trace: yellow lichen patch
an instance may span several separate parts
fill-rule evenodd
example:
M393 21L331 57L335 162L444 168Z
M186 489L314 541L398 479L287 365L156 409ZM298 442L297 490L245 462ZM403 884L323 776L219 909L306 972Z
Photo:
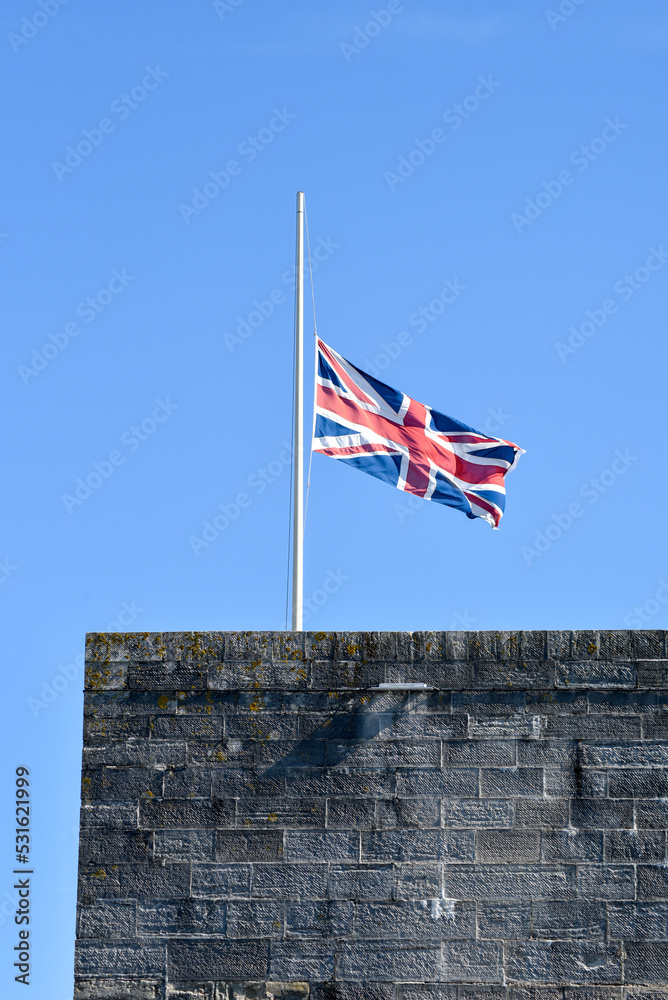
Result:
M98 669L94 669L88 664L86 668L86 683L88 688L94 691L102 691L108 688L110 682L115 676L115 671L106 665L109 661L108 660Z
M590 643L587 648L587 651L591 654L595 653L597 651L597 647L595 643Z
M268 821L271 822L278 822L279 816L275 813L269 813L267 817Z
M101 868L99 870L93 873L93 876L97 878L107 878L105 870Z
M169 701L168 695L164 695L159 696L157 703L159 708L163 709L167 708Z

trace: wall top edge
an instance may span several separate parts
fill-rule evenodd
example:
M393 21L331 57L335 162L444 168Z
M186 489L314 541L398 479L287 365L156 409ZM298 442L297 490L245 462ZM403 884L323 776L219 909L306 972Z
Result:
M431 679L436 687L487 686L490 680L511 687L573 687L606 684L627 689L642 686L664 686L664 672L668 679L667 630L576 630L572 631L537 631L303 632L261 631L88 633L85 660L103 688L120 687L137 690L168 682L176 690L203 688L222 690L245 677L249 685L305 688L336 685L366 687L380 683L415 682Z

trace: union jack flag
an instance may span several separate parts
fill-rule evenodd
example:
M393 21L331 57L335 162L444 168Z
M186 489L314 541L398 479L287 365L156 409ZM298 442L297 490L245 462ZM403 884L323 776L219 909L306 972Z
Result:
M317 342L316 415L313 450L345 462L408 493L462 510L469 518L481 517L497 529L505 507L505 474L516 465L523 450L511 442L479 433L472 428L412 399L358 369L318 338Z

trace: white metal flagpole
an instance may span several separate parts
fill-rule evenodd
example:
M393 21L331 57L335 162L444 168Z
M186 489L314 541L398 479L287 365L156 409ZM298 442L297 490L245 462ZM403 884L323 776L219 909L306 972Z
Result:
M297 193L296 270L295 329L295 374L293 480L294 484L293 507L294 518L293 527L292 604L292 631L301 631L303 627L303 542L304 520L303 491L303 359L304 347L303 324L303 241L304 195L302 191Z

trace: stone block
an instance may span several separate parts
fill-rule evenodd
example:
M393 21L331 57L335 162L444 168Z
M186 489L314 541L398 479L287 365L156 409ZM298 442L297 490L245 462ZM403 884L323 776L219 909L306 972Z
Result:
M464 662L457 662L448 656L444 661L429 661L429 681L435 688L445 691L461 690L471 687L471 664ZM402 682L416 683L424 682L425 670L425 660L412 663L403 663L399 664L391 663L386 664L384 681L397 683Z
M471 690L460 692L452 692L452 710L457 713L467 714L479 718L486 715L511 717L524 714L527 701L527 694L523 691L480 691Z
M266 897L278 899L303 899L323 898L327 895L327 864L290 864L282 863L268 864L258 863L253 866L253 879L252 896L257 897Z
M376 809L377 825L379 829L398 829L403 828L434 829L440 827L440 801L432 798L425 799L411 798L394 798L392 799L379 799L376 803Z
M289 714L279 715L267 712L254 712L246 714L231 715L225 717L225 733L228 738L237 739L270 740L296 739L299 735L299 716L295 714Z
M363 796L369 798L394 795L395 789L395 772L390 769L375 770L348 768L343 765L333 769L315 768L295 769L285 774L285 783L287 794L292 795L321 796Z
M396 786L397 794L404 797L415 796L455 797L459 798L478 797L478 771L472 768L464 769L447 769L424 769L406 770L398 772L396 780Z
M158 830L162 828L201 829L227 828L235 826L235 799L214 799L210 801L175 799L165 799L150 801L141 801L139 808L139 824L142 829Z
M240 898L249 898L251 894L251 885L253 870L249 864L217 864L196 863L192 865L192 897L229 899Z
M439 831L374 831L362 834L362 859L369 861L389 861L412 862L435 861L472 861L474 857L475 835L472 831L443 830Z
M613 689L611 690L591 690L587 692L588 712L595 714L632 714L643 715L657 711L659 694L652 691L632 691L627 689L619 690Z
M254 764L260 771L260 776L264 778L288 774L293 768L322 767L325 762L325 749L327 745L324 739L318 740L279 740L256 743Z
M91 662L87 661L85 665L84 690L93 692L114 691L122 691L127 688L128 678L128 664L109 661L105 662L99 661Z
M97 715L93 716L87 715L84 720L84 740L86 744L98 745L113 741L125 740L131 738L148 738L150 734L149 723L150 719L148 715L132 717L106 717Z
M500 983L504 982L503 949L500 944L490 941L446 941L443 945L443 980L460 983Z
M359 902L355 907L354 938L386 941L394 938L405 939L428 939L437 936L442 940L455 939L474 939L476 932L475 903L441 898L440 896L419 901Z
M379 712L359 711L350 711L344 714L338 712L333 715L331 711L327 714L323 713L311 713L295 716L295 721L298 725L299 736L303 738L318 739L372 739L379 736L382 716Z
M162 794L162 773L144 768L106 768L97 770L84 770L82 774L82 801L86 803L96 800L120 800L124 801L158 797Z
M334 937L338 938L351 936L353 930L354 906L353 902L348 900L320 900L314 901L301 900L286 902L286 933L288 937Z
M332 978L334 973L336 948L334 940L311 938L307 940L270 941L270 975L284 979L323 980Z
M638 984L659 984L665 986L668 981L668 943L652 942L653 943L630 942L624 946L626 952L625 967L625 977L627 983Z
M212 785L211 770L206 768L185 767L164 772L163 783L163 794L165 799L182 799L199 798L210 799L212 792Z
M482 939L512 940L527 939L531 936L532 920L532 910L530 902L489 902L482 900L477 903L477 915L478 937ZM552 900L549 905L557 905Z
M168 829L156 831L154 835L154 857L156 861L165 862L214 861L214 842L215 834L213 830L176 830Z
M336 658L332 660L325 660L317 659L312 661L312 688L316 690L361 689L368 689L386 681L386 668L384 663L363 663L352 658Z
M215 853L217 862L228 862L281 861L283 854L283 832L279 830L265 831L225 831L217 830L216 835Z
M538 799L520 798L515 801L515 826L519 828L538 828L546 830L557 830L565 828L568 824L569 803L567 799Z
M624 799L583 799L572 799L570 806L571 825L576 828L601 829L610 829L629 828L633 826L633 803Z
M344 980L363 981L370 980L390 982L413 980L426 980L437 981L442 978L441 946L439 941L378 941L352 942L346 941L341 944L337 960L337 977Z
M664 689L668 687L668 659L662 658L663 659L641 659L637 661L638 681L639 688Z
M242 768L253 768L256 763L256 744L250 740L224 740L210 742L197 740L188 742L187 762L190 766L215 768L219 766Z
M633 656L639 660L648 659L650 660L661 659L666 656L666 630L634 630L631 634L631 641Z
M547 739L558 739L614 740L625 741L641 739L641 716L629 716L597 714L582 716L578 715L570 716L546 716L544 730Z
M668 941L668 903L646 903L629 901L608 903L607 908L610 938L628 941Z
M507 863L538 862L540 858L540 835L537 831L517 830L480 830L477 835L476 860L483 863Z
M604 771L595 771L577 766L572 769L564 769L544 768L544 793L546 798L604 798L608 796L608 774Z
M322 798L250 795L237 800L237 819L239 827L272 829L277 827L283 829L321 828L325 827L325 802Z
M130 939L136 937L136 903L131 901L109 900L101 900L91 905L82 905L79 909L77 934L78 938L111 939Z
M508 769L495 768L491 769L482 769L480 773L480 788L481 796L490 797L539 796L543 794L543 770L539 768L518 768Z
M654 899L659 900L668 900L668 867L661 865L637 865L637 899L642 900Z
M326 826L331 829L352 830L371 830L376 824L376 805L373 799L352 798L344 797L335 797L327 800L327 811Z
M630 661L625 662L600 660L578 660L576 661L562 661L557 665L556 674L556 686L570 689L574 687L587 688L623 688L631 690L636 687L637 677L637 671L636 664Z
M207 687L207 667L179 661L143 662L132 660L128 666L127 685L130 690L145 691L150 690L171 692L192 690L205 691Z
M138 830L133 831L81 831L79 841L79 858L81 863L144 862L148 860L150 851L150 835Z
M163 1000L164 994L164 978L156 979L139 978L135 979L127 979L116 976L111 979L103 979L84 976L76 976L74 987L74 1000L132 1000Z
M115 802L107 803L96 801L89 803L84 803L81 808L80 819L80 825L81 831L97 829L103 829L108 831L121 830L135 830L138 826L138 802Z
M581 766L612 768L631 768L661 766L668 765L668 745L660 743L644 743L628 742L624 744L583 744L581 750Z
M255 769L248 767L235 767L217 766L211 770L211 787L213 796L218 798L261 796L279 796L285 794L285 775L276 773L267 773L261 774Z
M223 716L215 716L180 715L176 716L159 716L151 721L151 735L154 740L185 740L194 739L219 740L223 738Z
M401 983L397 985L397 1000L457 1000L457 986L440 983Z
M227 936L236 939L243 939L260 938L264 939L284 936L285 912L285 903L271 899L263 900L233 901L227 904Z
M226 906L225 902L191 899L181 900L154 900L137 904L137 934L156 938L162 937L215 935L219 937L226 934Z
M668 774L662 769L651 768L641 769L634 769L630 768L611 772L609 780L609 795L614 798L656 798L668 796Z
M150 768L176 766L184 766L186 762L186 742L168 742L148 740L130 740L122 743L109 743L103 746L84 746L82 760L83 768L100 768L105 766L134 768L139 767Z
M617 947L603 942L585 941L530 941L510 944L507 949L506 966L508 980L529 983L614 984L621 983L622 969Z
M572 633L568 631L553 631L551 630L546 633L546 654L549 658L557 660L569 660L571 657L571 637Z
M541 715L528 716L522 715L507 717L483 716L477 719L469 716L468 734L470 738L479 740L518 739L526 740L539 739L541 735Z
M183 980L204 979L218 980L266 978L268 973L268 943L263 941L209 940L184 940L172 939L167 942L167 967L169 979L176 982Z
M604 903L596 902L586 902L579 900L552 900L548 902L538 902L533 905L533 936L541 939L582 940L604 940L606 936L606 908Z
M334 740L326 743L326 766L331 767L393 768L416 767L441 767L441 745L439 740L379 740L367 741L358 740L340 741Z
M396 712L380 715L379 739L444 739L448 740L465 739L468 734L468 717L464 714L457 715L441 713L415 713Z
M334 900L388 900L392 897L393 887L393 871L390 865L383 866L363 865L334 865L330 866L327 890L318 895L327 895Z
M487 799L483 800L467 799L443 799L442 804L442 826L449 828L467 828L471 829L490 828L502 829L513 826L514 807L511 802L501 799Z
M443 768L472 767L498 767L513 766L516 762L516 743L512 740L503 741L497 740L486 740L482 741L468 740L443 742Z
M285 834L285 862L325 862L358 861L360 852L359 837L357 833L331 831L306 832L287 830Z
M558 862L567 863L604 861L603 848L604 836L603 832L596 830L576 830L572 828L564 830L546 831L542 833L541 857L544 862Z
M517 661L489 662L477 662L471 664L471 680L468 686L474 688L491 689L543 690L553 688L555 683L555 663L550 660L534 660L522 659Z
M519 742L518 749L517 763L522 766L571 767L576 763L580 749L577 743L573 740L561 740L555 739L547 740L542 739L534 741Z
M586 714L588 709L588 699L590 692L586 690L577 690L560 689L556 690L527 692L525 696L526 700L526 714L559 715Z
M441 896L442 873L440 863L410 862L404 864L397 864L393 865L394 883L393 898L397 899L418 900L433 899Z
M75 949L75 975L97 976L164 977L165 971L165 948L164 944L147 940L140 943L113 941L101 944L96 941L78 940Z
M446 865L444 869L443 886L447 896L458 899L507 899L522 900L553 899L557 900L573 898L576 894L575 868L571 866L527 865L481 865L476 866L462 865Z
M666 835L664 831L644 830L630 830L614 831L605 834L605 860L612 862L663 862L666 857Z
M117 898L129 899L187 897L190 891L190 865L167 865L126 864L108 865L80 865L79 874L79 896L92 899Z

